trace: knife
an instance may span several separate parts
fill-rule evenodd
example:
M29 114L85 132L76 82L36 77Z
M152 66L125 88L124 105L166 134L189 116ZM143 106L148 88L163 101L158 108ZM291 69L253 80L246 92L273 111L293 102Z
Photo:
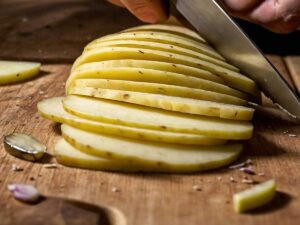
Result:
M211 44L231 63L239 67L243 73L253 79L258 85L261 91L284 111L294 118L300 119L300 101L299 97L292 89L279 72L264 55L259 49L226 12L218 2L217 0L171 0L171 12L179 21L184 23L188 22L193 28Z

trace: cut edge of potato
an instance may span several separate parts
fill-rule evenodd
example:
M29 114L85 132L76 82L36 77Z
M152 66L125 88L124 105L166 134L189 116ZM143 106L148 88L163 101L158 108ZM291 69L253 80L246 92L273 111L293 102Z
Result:
M237 97L225 94L215 92L207 90L186 87L169 84L165 84L145 82L132 81L126 80L127 81L122 80L100 79L76 79L73 86L78 87L89 87L94 88L109 89L125 91L129 91L145 93L165 95L167 96L180 97L203 100L228 104L247 106L248 102L247 101Z
M183 36L207 44L206 40L203 38L197 33L183 26L173 25L167 24L152 24L150 25L143 25L131 28L121 31L122 32L129 32L139 30L146 30L162 32L166 32L171 33Z
M8 61L0 60L0 85L10 84L14 83L18 83L23 81L28 80L38 75L40 71L41 63L36 62L32 62L12 61Z
M84 49L84 53L90 51L94 49L98 49L104 47L120 47L137 48L141 48L157 50L166 52L170 53L174 53L191 57L203 60L214 64L225 68L236 72L240 72L238 68L228 63L210 56L191 50L180 47L179 46L171 45L163 43L158 43L147 40L148 41L132 40L111 40L113 41L108 41L91 44Z
M222 146L203 147L193 146L183 146L153 143L149 142L141 142L139 141L133 142L126 139L117 139L110 136L95 134L80 130L63 124L61 127L63 136L66 141L74 147L88 154L102 157L108 159L139 163L151 168L160 168L161 171L174 172L178 173L197 172L219 168L228 165L237 159L242 150L242 144L230 144Z
M86 63L98 61L103 61L115 59L131 59L154 60L175 63L198 68L206 70L222 77L227 85L237 89L245 92L254 96L258 96L259 92L257 87L254 81L244 75L221 67L205 61L198 59L186 56L175 54L169 54L165 52L157 50L153 50L141 48L112 47L104 47L100 49L95 49L85 53L78 58L74 63L73 68Z
M201 135L184 133L163 131L148 129L139 128L96 121L92 120L85 119L71 114L65 111L62 104L63 97L55 97L53 98L45 99L38 103L38 111L41 116L52 121L60 123L64 123L68 125L73 127L91 132L102 134L114 135L127 138L138 139L146 141L161 142L166 143L170 143L198 145L219 145L224 144L228 140L212 138L207 136Z
M136 127L184 133L205 135L210 137L231 140L240 140L249 139L252 137L253 129L253 125L248 122L240 121L224 120L211 117L206 117L187 115L181 113L168 111L126 103L79 96L71 95L65 98L63 102L64 109L68 112L79 117L97 121Z
M143 93L131 91L127 91L107 89L87 87L77 87L75 86L70 88L69 94L76 95L80 95L97 98L101 98L105 99L118 101L130 103L172 111L196 115L220 118L222 119L226 119L242 121L248 121L252 119L254 113L254 109L243 106L212 102L203 100L169 96L157 94Z

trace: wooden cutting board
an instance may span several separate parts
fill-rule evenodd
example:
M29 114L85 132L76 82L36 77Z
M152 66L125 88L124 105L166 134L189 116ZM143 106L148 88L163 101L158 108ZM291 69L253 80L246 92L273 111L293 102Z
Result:
M51 156L54 142L60 134L59 126L38 116L36 108L37 102L44 98L63 95L65 82L72 64L60 62L72 62L87 42L87 33L92 38L137 24L136 20L125 12L102 2L87 1L45 1L5 0L0 3L0 24L4 24L0 29L0 58L21 59L34 59L44 62L41 76L28 82L0 87L0 131L1 137L15 131L31 134L48 146L49 155L41 163L31 163L17 159L7 154L1 143L0 148L0 224L41 224L41 220L45 224L124 224L124 220L129 225L195 225L202 224L213 225L218 224L297 225L300 220L300 178L300 126L283 119L276 109L270 108L273 114L257 114L254 119L255 133L253 139L245 143L245 150L239 162L249 158L254 161L254 168L257 173L262 173L266 175L250 177L256 181L263 181L274 177L278 184L278 192L271 204L247 214L239 215L233 212L232 194L245 189L250 186L241 182L245 174L237 170L224 169L210 172L182 175L144 174L125 174L77 169L60 166L56 168L48 168L44 165L56 161ZM7 189L7 185L13 183L23 183L35 185L47 200L37 205L28 205L15 201ZM273 62L295 88L299 90L299 71L300 57L284 58L277 56L270 56ZM88 207L64 201L64 199L78 200L93 205ZM16 172L12 170L13 163L20 167L22 171ZM195 184L200 187L201 191L194 190ZM80 30L77 26L84 27L84 31ZM273 107L266 100L266 105ZM13 3L15 8L9 8ZM296 134L296 138L289 135ZM232 176L234 182L230 181Z

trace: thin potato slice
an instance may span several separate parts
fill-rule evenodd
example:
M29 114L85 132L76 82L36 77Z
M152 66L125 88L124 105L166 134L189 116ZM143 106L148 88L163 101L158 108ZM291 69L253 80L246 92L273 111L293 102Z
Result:
M215 146L200 146L174 145L150 142L134 141L123 138L116 138L112 136L96 134L80 130L66 125L62 125L62 134L66 141L70 143L74 147L89 154L109 159L113 159L142 164L148 167L155 168L154 171L160 171L181 173L188 172L195 172L218 168L229 164L237 158L241 152L242 148L242 144L235 144Z
M121 32L143 31L153 31L164 32L181 36L197 41L199 41L203 43L207 43L205 39L203 39L200 35L193 31L185 27L181 26L167 24L153 24L149 25L143 25L127 29Z
M139 164L132 162L123 161L119 160L112 160L104 158L98 156L94 156L78 150L71 145L62 138L60 138L57 142L54 147L54 155L57 161L61 164L67 166L86 169L101 170L109 171L130 172L134 172L151 171L151 169Z
M63 97L57 97L53 98L47 99L38 103L38 108L39 114L48 119L60 123L64 123L79 129L90 131L96 133L101 133L105 134L122 136L127 138L131 138L149 141L161 142L170 143L187 144L210 145L217 145L224 144L226 140L217 139L195 134L179 133L147 129L137 128L125 126L99 122L91 120L84 119L73 115L66 112L63 107L62 103Z
M254 111L253 109L247 107L214 102L195 99L186 98L169 96L156 94L144 93L129 91L125 91L106 89L86 87L75 87L77 86L71 88L69 93L75 95L80 95L119 101L141 105L173 111L184 113L227 119L236 120L243 120L248 121L252 119Z
M30 62L7 61L0 61L0 85L14 83L22 81L27 80L39 74L41 64L40 63Z
M180 64L176 64L172 63L155 61L145 60L120 59L122 60L111 60L100 62L95 62L94 64L101 64L103 68L117 68L122 67L122 68L126 67L137 68L149 69L167 72L177 73L180 74L199 78L207 80L216 82L221 84L225 84L222 78L205 70L200 69L193 67L187 66Z
M68 94L68 89L73 85L74 80L84 78L95 78L104 79L123 80L144 82L165 84L169 84L179 86L201 89L218 93L226 94L244 99L248 99L247 95L241 92L222 84L217 83L207 80L200 78L188 76L176 73L156 70L150 69L139 68L125 67L116 67L118 66L112 68L107 66L106 62L96 62L92 63L87 63L80 66L72 72L66 83L66 91Z
M95 40L88 44L87 47L96 43L115 40L132 40L151 41L155 43L162 43L169 44L180 47L196 51L221 60L225 61L225 60L216 50L209 46L208 45L199 43L199 42L186 39L177 35L155 32L142 32L144 33L138 32L133 32L131 33L119 33L105 36Z
M72 72L70 76L67 81L66 88L66 93L73 84L74 80L84 78L93 78L119 80L123 80L154 83L168 84L206 90L238 97L244 99L248 97L247 95L241 92L222 84L217 83L199 78L193 77L171 72L160 71L158 70L140 68L124 67L114 67L112 68L107 66L106 62L96 62L92 63L87 63L80 66Z
M264 182L244 191L234 194L233 199L235 212L240 213L256 208L265 204L271 201L273 198L276 192L276 185L275 180L271 180Z
M228 69L234 71L238 72L240 70L236 67L231 65L226 62L206 55L195 51L180 47L172 45L162 43L158 43L149 41L129 40L113 40L111 41L101 42L93 44L90 45L85 48L84 52L86 52L94 49L98 49L104 47L112 47L114 46L119 47L140 48L164 51L168 53L174 53L200 59Z
M104 79L77 79L74 86L79 87L88 87L106 89L129 91L147 93L158 94L170 96L189 98L196 99L204 100L223 103L238 105L248 105L247 101L239 98L224 94L217 93L215 92L198 89L183 87L179 86L162 84L156 83L138 82L132 81L112 80Z
M176 132L185 133L206 135L210 137L231 140L229 139L235 140L250 139L253 131L253 126L250 122L232 121L219 119L208 117L196 116L173 112L130 104L112 101L88 98L77 96L67 96L63 101L64 108L68 112L83 118L104 122L129 126Z
M104 47L100 49L96 49L86 52L77 59L74 64L72 68L76 68L80 65L91 62L103 61L117 59L127 59L154 60L181 64L207 70L220 76L224 80L227 85L250 94L254 96L258 96L259 92L256 85L254 81L241 74L199 59L172 53L172 54L167 53L163 51L153 50L146 49L140 48L112 47Z

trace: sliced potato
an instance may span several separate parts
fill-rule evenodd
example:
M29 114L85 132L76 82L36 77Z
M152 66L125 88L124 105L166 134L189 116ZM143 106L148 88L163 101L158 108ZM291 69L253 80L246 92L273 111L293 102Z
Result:
M212 81L219 83L224 84L224 83L223 79L205 70L200 69L193 67L187 66L180 64L176 64L165 62L156 61L144 60L139 60L124 59L120 60L113 60L105 61L101 62L103 68L110 68L127 67L138 68L151 69L155 70L175 73L190 76L199 78Z
M224 80L227 85L250 94L257 97L259 92L256 85L254 81L241 74L199 59L194 58L173 53L171 54L167 53L163 51L139 48L113 47L104 47L100 49L96 49L86 52L78 58L75 62L73 66L75 68L85 63L92 62L111 60L116 59L127 59L154 60L181 64L207 70L220 76Z
M78 150L71 145L62 138L60 138L57 142L54 147L54 155L57 161L61 164L67 166L87 169L102 170L110 171L131 172L148 171L152 169L148 168L148 170L145 166L131 162L130 163L126 161L106 159L98 156L94 156Z
M62 125L62 134L66 141L70 143L74 147L89 154L109 159L113 159L143 164L148 167L155 168L155 171L175 172L179 173L184 172L193 172L218 168L229 164L235 160L239 155L242 149L242 145L238 144L223 145L217 146L200 146L174 145L150 142L134 141L123 138L117 138L112 136L96 134L80 130L66 125Z
M243 191L238 193L233 196L234 208L234 210L238 213L240 213L256 208L265 204L272 200L275 195L276 191L276 185L275 180L270 180Z
M39 113L44 117L55 122L64 123L77 128L93 132L120 136L137 139L150 141L170 143L187 144L210 145L217 145L224 144L227 140L216 139L201 135L195 134L179 133L139 128L131 127L120 125L116 125L108 123L104 123L91 120L84 119L73 115L66 112L63 107L62 103L63 97L57 97L40 101L37 106Z
M75 81L74 86L79 87L88 87L106 89L120 90L147 93L160 94L170 96L189 98L196 99L218 102L237 105L247 105L247 101L239 98L224 94L217 93L215 92L198 89L183 87L179 86L162 84L156 83L138 82L132 81L112 80L104 79L79 79Z
M104 100L80 97L81 96L67 96L63 101L64 108L70 113L85 118L98 121L124 125L136 127L153 129L184 133L197 134L205 135L216 138L238 140L251 138L253 130L253 124L246 122L225 120L208 117L196 116L162 110L153 108L145 107L124 103Z
M234 71L238 72L240 70L236 67L231 65L226 62L198 52L184 48L168 44L152 42L151 41L129 40L111 40L113 41L108 41L96 43L90 45L85 48L84 52L86 52L94 49L98 49L104 47L112 47L114 46L119 47L140 48L156 50L164 51L170 53L174 53L200 59L228 69Z
M241 92L222 84L217 83L199 78L193 77L171 72L160 71L158 70L140 68L124 67L119 67L111 68L107 67L106 62L98 62L94 63L89 63L82 65L73 71L68 80L66 85L66 89L67 93L72 84L73 84L74 80L82 78L98 78L102 79L123 80L144 82L165 84L169 84L178 86L182 86L200 89L206 90L238 97L244 99L248 97L247 95Z
M0 85L19 82L22 81L27 80L39 74L41 63L29 62L7 61L1 61L0 59Z
M199 34L185 27L181 26L166 24L153 24L149 25L143 25L127 29L121 32L143 31L153 31L164 32L181 36L197 41L199 41L203 43L207 43Z
M163 33L157 32L133 32L131 33L119 33L105 36L95 40L90 43L85 47L87 47L96 43L115 40L132 40L151 41L155 43L163 43L172 45L192 50L202 53L215 58L218 59L225 61L225 60L216 50L209 46L205 44L199 43L200 42L190 40L177 35Z
M252 119L254 111L254 109L247 107L202 100L196 99L178 97L155 94L127 91L107 89L86 87L77 87L75 86L70 89L69 93L75 95L80 95L119 101L141 105L173 111L184 113L227 119L236 120L243 120L248 121Z

